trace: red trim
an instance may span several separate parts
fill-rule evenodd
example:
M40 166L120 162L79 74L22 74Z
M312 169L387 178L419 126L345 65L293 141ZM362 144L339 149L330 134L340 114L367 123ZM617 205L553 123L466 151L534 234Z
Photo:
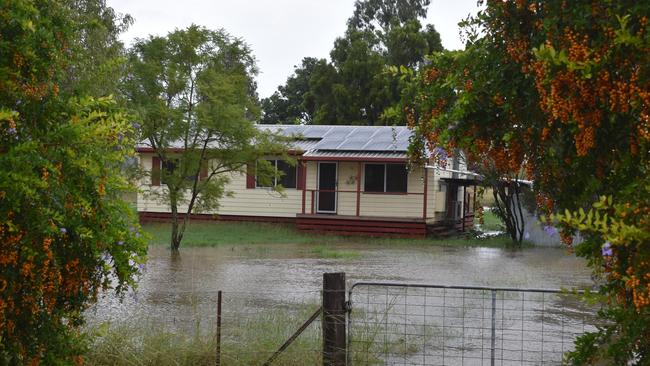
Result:
M389 236L402 237L423 238L426 234L426 225L424 221L420 219L388 218L376 217L378 218L365 217L326 215L298 215L296 222L297 228L302 231L318 234L354 235L373 236Z
M136 147L136 152L140 152L153 153L157 151L156 149L149 147L138 147L137 149ZM163 149L163 151L168 152L182 152L186 150L183 148L165 148L167 149Z
M246 188L249 189L254 189L256 185L255 182L255 164L253 163L249 163L247 164L246 177Z
M283 223L295 223L296 219L293 217L277 217L257 216L235 215L224 215L202 214L191 214L189 219L196 221L233 221L256 222ZM172 217L171 213L163 212L138 212L140 222L170 222Z
M160 186L161 180L161 161L159 157L157 156L153 156L152 159L151 180L151 185L154 186Z
M392 162L403 163L407 162L407 158L365 158L343 157L307 157L303 156L301 160L308 161L344 161L367 162Z
M426 168L424 168L424 189L423 208L423 217L426 221L427 215L427 210L428 190L428 172Z
M299 161L295 164L297 164L297 186L296 188L300 190L304 190L306 186L306 167L304 162L300 161Z
M157 151L158 150L151 147L136 147L135 151L137 152L148 153L152 153ZM304 155L304 151L300 150L295 150L289 149L291 150L287 150L287 154L292 155L298 156L302 156L303 153ZM163 151L168 152L182 152L186 150L183 148L175 148L169 147L171 148L166 148L162 149ZM207 149L210 150L212 149Z
M365 192L364 190L363 194L374 195L421 195L424 193L414 192Z
M311 214L314 214L314 210L315 192L314 190L311 190Z
M356 198L356 216L360 216L360 192L361 178L362 164L360 161L358 164L357 177Z
M306 198L306 185L307 169L307 165L306 163L301 161L297 163L303 168L301 169L302 173L301 179L302 191L302 204L301 209L302 207L302 213L305 214Z
M199 175L199 179L201 180L205 180L208 176L208 165L207 161L203 161L201 165L201 167Z

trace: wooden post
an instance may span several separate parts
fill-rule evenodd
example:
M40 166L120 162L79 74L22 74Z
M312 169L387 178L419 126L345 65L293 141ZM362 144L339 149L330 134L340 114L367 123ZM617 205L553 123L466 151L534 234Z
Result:
M346 292L345 273L324 273L323 278L323 294L322 298L323 304L322 330L323 340L323 366L345 366L346 362L346 307L345 298Z
M423 206L423 219L426 220L427 218L427 211L428 191L428 172L425 166L424 171L424 177Z
M303 181L301 183L302 189L302 214L306 214L306 196L307 186L306 182L307 172L307 162L301 161L300 163L302 167L302 176L299 178Z
M477 187L475 184L473 187L473 196L472 209L474 213L476 210L476 201L477 191Z
M221 365L221 329L222 307L222 291L218 291L217 308L217 323L216 346L216 365L219 366Z
M463 183L463 200L461 204L462 223L462 232L465 232L465 213L466 195L467 197L466 191L466 187Z
M361 179L362 163L360 162L358 163L357 176L356 199L356 216L360 216L360 189Z

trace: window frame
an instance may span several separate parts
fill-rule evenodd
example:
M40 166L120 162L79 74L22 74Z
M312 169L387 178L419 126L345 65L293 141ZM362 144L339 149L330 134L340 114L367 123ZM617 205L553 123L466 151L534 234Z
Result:
M286 160L275 158L277 159L263 159L273 163L273 167L278 171L278 162L284 162L290 167L294 168L294 183L293 187L287 187L283 186L283 188L288 189L297 189L298 185L298 170L297 165L292 167ZM272 185L268 186L262 186L258 185L258 176L257 171L258 171L257 167L258 161L256 161L255 172L255 188L266 189L272 189L280 185L280 181L285 177L280 177L274 176L272 179Z
M364 164L364 170L363 193L370 194L388 194L401 195L408 194L408 179L409 173L406 168L406 164L402 163L379 163L369 162ZM388 169L388 165L403 165L406 175L406 183L404 191L387 191ZM383 166L383 191L366 191L366 185L367 174L366 167L369 165L376 165Z

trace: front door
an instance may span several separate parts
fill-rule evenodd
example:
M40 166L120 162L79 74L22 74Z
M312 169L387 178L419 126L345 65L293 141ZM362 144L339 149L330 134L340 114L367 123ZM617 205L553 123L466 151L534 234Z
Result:
M447 198L446 202L447 204L446 211L448 220L458 220L461 214L460 206L461 202L458 199L458 186L455 184L447 183Z
M336 213L337 199L337 195L336 191L337 187L337 163L323 162L318 162L318 184L317 207L317 213Z

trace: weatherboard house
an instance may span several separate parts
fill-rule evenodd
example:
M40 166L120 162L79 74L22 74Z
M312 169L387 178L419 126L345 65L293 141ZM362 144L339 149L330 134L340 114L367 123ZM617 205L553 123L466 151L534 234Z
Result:
M351 235L422 237L429 233L445 233L455 230L466 230L472 226L476 187L476 183L466 171L464 164L450 161L450 169L434 166L409 168L407 162L407 149L411 132L407 127L360 126L258 125L258 127L287 136L294 137L293 150L298 163L294 166L271 156L266 158L285 174L274 183L284 186L284 194L279 194L270 187L261 185L255 178L254 165L250 166L247 173L233 173L226 189L234 194L221 199L219 209L214 212L193 215L192 219L283 222L294 223L299 230L312 232ZM170 219L170 206L157 200L149 192L163 189L159 179L148 178L142 181L137 198L137 209L142 221L157 221ZM160 160L148 146L138 146L140 166L149 171L161 169Z

